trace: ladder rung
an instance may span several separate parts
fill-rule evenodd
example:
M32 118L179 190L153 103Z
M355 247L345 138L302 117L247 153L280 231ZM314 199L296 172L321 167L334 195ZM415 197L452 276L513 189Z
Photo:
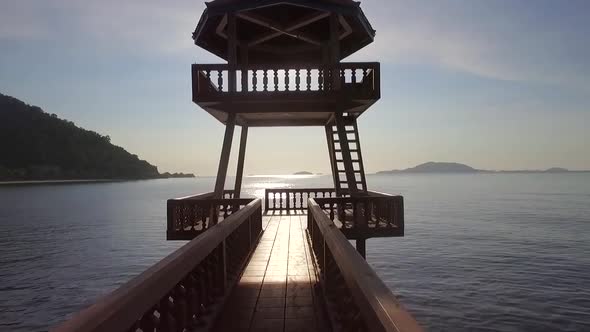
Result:
M348 139L348 142L351 143L358 143L357 139ZM336 143L340 143L340 140L338 139L334 139L333 142Z

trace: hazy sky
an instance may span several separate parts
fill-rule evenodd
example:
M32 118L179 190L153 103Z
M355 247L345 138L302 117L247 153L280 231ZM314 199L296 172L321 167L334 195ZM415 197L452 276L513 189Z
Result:
M361 6L377 31L376 42L348 59L352 61L380 61L382 65L382 99L359 119L361 142L367 172L408 167L427 161L459 161L477 168L494 169L546 168L554 166L590 170L590 1L451 0L422 1L364 0ZM190 63L221 61L194 46L191 35L204 7L203 1L119 0L0 0L0 91L112 138L112 142L159 166L160 171L188 171L203 175L216 174L224 127L191 102ZM329 164L323 127L250 129L245 173L278 174L304 170L328 172ZM238 154L232 153L232 167Z

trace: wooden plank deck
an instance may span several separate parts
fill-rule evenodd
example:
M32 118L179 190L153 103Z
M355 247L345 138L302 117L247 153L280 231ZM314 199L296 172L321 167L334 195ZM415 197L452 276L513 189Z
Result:
M312 290L317 282L310 254L310 250L304 231L308 216L302 214L290 215L272 214L263 216L264 232L240 280L230 295L228 301L215 326L215 331L303 331L308 332L328 330L318 299Z

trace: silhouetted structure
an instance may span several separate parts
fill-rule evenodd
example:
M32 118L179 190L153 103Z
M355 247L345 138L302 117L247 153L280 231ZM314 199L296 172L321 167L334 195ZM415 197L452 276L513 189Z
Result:
M193 35L196 44L226 60L227 64L196 64L192 66L193 100L226 126L214 192L167 201L168 236L169 240L191 240L188 244L63 325L59 331L84 330L178 331L189 330L244 331L254 330L277 331L421 331L420 327L365 261L365 239L377 236L403 236L403 197L367 191L356 119L380 98L379 63L342 63L342 59L373 41L374 32L357 3L349 0L217 0L209 3ZM248 128L262 126L320 126L325 129L335 188L265 190L264 209L261 199L240 198ZM233 190L224 190L235 125L242 127L235 186ZM358 253L348 240L356 239Z

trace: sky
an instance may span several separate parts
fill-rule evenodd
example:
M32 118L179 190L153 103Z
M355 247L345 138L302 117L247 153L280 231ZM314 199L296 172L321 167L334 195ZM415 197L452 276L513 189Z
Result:
M431 1L364 0L361 6L377 32L374 42L345 61L381 61L382 99L358 119L365 170L369 172L410 167L428 161L455 161L482 169L542 169L552 167L590 170L590 2L586 0L444 0ZM198 175L214 175L217 169L225 127L191 101L190 63L222 63L220 59L193 45L191 35L205 6L200 0L84 0L0 0L0 93L8 94L89 129L111 137L112 142L158 166L161 172L192 172ZM329 161L323 127L298 128L250 128L244 174L287 174L302 170L329 173ZM235 170L240 129L236 131L229 174Z

